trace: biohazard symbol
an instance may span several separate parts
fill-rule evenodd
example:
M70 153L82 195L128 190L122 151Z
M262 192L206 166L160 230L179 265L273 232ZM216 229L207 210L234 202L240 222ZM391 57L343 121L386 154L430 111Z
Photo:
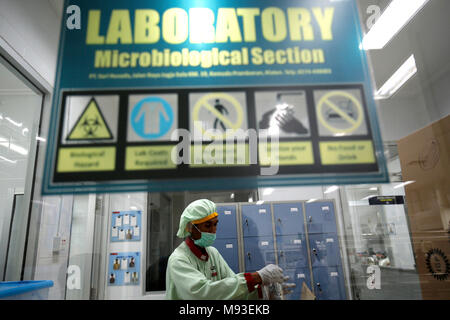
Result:
M112 134L103 116L96 100L93 97L89 102L67 137L67 140L108 140L113 138Z

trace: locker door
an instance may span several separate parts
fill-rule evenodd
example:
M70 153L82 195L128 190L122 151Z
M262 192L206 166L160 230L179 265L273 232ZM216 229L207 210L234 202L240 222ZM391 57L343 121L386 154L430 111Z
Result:
M305 233L304 224L304 220L302 203L282 203L280 204L273 204L273 211L275 224L276 234L279 235L301 234Z
M314 202L305 204L305 213L307 225L308 233L337 233L336 222L335 217L334 206L333 202L325 201L323 202Z
M345 300L346 298L345 288L343 274L342 269L339 265L338 267L313 267L313 273L315 293L317 300Z
M216 239L216 240L213 246L218 250L231 269L236 273L239 273L238 247L237 239Z
M309 289L312 291L310 277L310 271L308 267L304 268L290 269L284 270L284 274L288 276L289 276L288 283L295 283L296 287L292 290L293 292L284 296L285 301L286 300L300 300L301 296L301 290L303 282L305 282Z
M311 263L313 267L319 267L336 266L341 265L339 246L338 237L334 234L310 234L309 237L310 253L311 259Z
M245 272L251 272L256 271L262 268L268 264L275 264L275 256L274 245L272 236L268 237L248 237L244 238L244 250Z
M291 269L301 267L305 267L308 265L308 261L306 243L306 239L305 235L301 234L302 235L295 235L277 236L277 248L278 262L279 266L283 269Z
M216 208L218 215L219 222L217 226L217 230L216 235L217 239L224 239L237 238L236 220L236 216L237 206L235 205L225 205L223 206L217 206Z
M241 205L242 217L242 223L243 235L244 237L251 236L272 236L272 222L271 209L270 205L265 204L261 205L255 205Z

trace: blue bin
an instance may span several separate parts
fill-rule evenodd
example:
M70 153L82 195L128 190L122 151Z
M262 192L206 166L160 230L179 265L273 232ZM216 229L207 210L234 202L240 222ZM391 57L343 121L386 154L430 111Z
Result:
M47 280L39 280L37 281L16 281L0 282L0 300L44 300L48 299L48 294L49 288L53 286L53 281Z

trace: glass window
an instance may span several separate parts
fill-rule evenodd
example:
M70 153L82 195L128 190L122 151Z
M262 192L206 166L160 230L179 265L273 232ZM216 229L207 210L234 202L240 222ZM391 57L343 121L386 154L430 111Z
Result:
M23 263L26 244L27 227L29 215L29 205L34 181L35 161L37 146L40 141L39 132L43 95L39 92L22 76L0 57L0 204L0 280L20 280L23 276Z
M99 194L65 195L32 199L37 147L44 140L39 133L43 96L4 61L0 59L0 204L0 280L22 280L28 239L36 239L32 279L54 280L49 299L164 299L167 258L183 240L176 237L180 216L186 206L196 199L207 198L225 207L227 212L236 211L236 226L231 218L228 222L236 233L232 241L222 237L215 242L225 250L232 249L233 267L240 271L256 270L266 262L283 264L293 278L307 283L314 294L321 299L350 299L377 300L450 298L450 249L448 238L450 223L450 167L448 153L450 149L450 44L448 40L450 0L357 0L363 31L361 47L367 54L373 82L373 89L390 183L356 185L276 187L253 190ZM32 216L38 221L38 234L28 235L30 204ZM293 219L290 225L280 225L286 216ZM316 223L312 215L315 209L322 220ZM250 209L241 210L241 205L249 205ZM246 265L251 256L253 265ZM290 207L286 203L301 203ZM253 211L254 204L262 207Z
M450 78L450 43L444 35L450 24L447 14L450 10L450 2L443 0L401 1L377 1L359 0L360 15L365 32L361 47L367 54L371 65L380 126L391 180L391 184L375 186L346 186L343 202L346 232L352 248L349 254L352 276L355 281L355 297L363 299L450 299L450 287L446 281L450 273L448 235L450 219L449 211L450 175L448 158L450 118L449 90ZM368 197L401 195L405 197L405 205L368 205ZM366 268L370 265L378 265L381 271L381 289L371 287L366 281L372 272Z
M259 204L265 213L275 209L274 203L303 203L297 207L289 207L289 214L311 209L328 212L332 203L335 220L326 231L327 218L312 227L310 214L303 213L306 227L304 237L297 237L276 224L284 219L283 212L273 212L273 229L256 221L255 225L263 232L284 230L286 234L272 237L258 234L246 237L244 227L235 235L237 243L218 240L216 244L239 251L240 258L233 262L236 269L246 270L247 250L263 253L262 261L282 262L294 277L305 279L316 296L325 299L424 299L432 297L448 297L449 286L442 282L449 275L444 262L448 260L448 240L449 181L448 162L437 180L422 184L420 175L411 174L408 164L415 161L422 169L430 170L437 166L448 150L448 138L439 139L439 133L449 129L438 122L449 117L450 48L445 31L449 29L447 14L450 10L450 2L446 0L422 1L357 0L364 32L361 49L366 51L372 72L374 95L391 183L371 185L311 186L262 188L258 190L217 192L130 193L79 197L73 198L70 265L80 266L85 276L79 285L92 287L81 295L77 295L67 287L66 299L116 299L156 294L155 298L162 298L165 290L165 273L168 257L181 242L176 236L180 216L187 204L196 199L207 198L219 204ZM408 149L415 150L414 144L404 147L406 138L433 124L439 124L428 137L434 143L421 145L417 159L409 159ZM250 248L251 240L260 236L264 243L276 243L277 253L262 250L256 245ZM136 218L136 211L141 211L140 223L131 223L131 217ZM301 271L292 269L296 262L303 262ZM252 212L239 212L238 217L246 215L247 223ZM134 269L134 262L141 258L141 269ZM345 292L334 292L338 284ZM422 230L416 226L418 216L420 221ZM87 217L95 211L95 219ZM276 210L287 209L281 204ZM399 202L390 203L389 198ZM258 255L253 254L254 263Z

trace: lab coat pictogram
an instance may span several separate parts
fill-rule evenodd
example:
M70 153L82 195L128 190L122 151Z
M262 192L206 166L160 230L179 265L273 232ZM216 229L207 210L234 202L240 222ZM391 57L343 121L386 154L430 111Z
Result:
M150 140L164 136L171 128L174 121L174 117L172 108L166 100L158 97L148 97L136 103L131 112L131 120L130 118L131 125L136 134L143 138Z

